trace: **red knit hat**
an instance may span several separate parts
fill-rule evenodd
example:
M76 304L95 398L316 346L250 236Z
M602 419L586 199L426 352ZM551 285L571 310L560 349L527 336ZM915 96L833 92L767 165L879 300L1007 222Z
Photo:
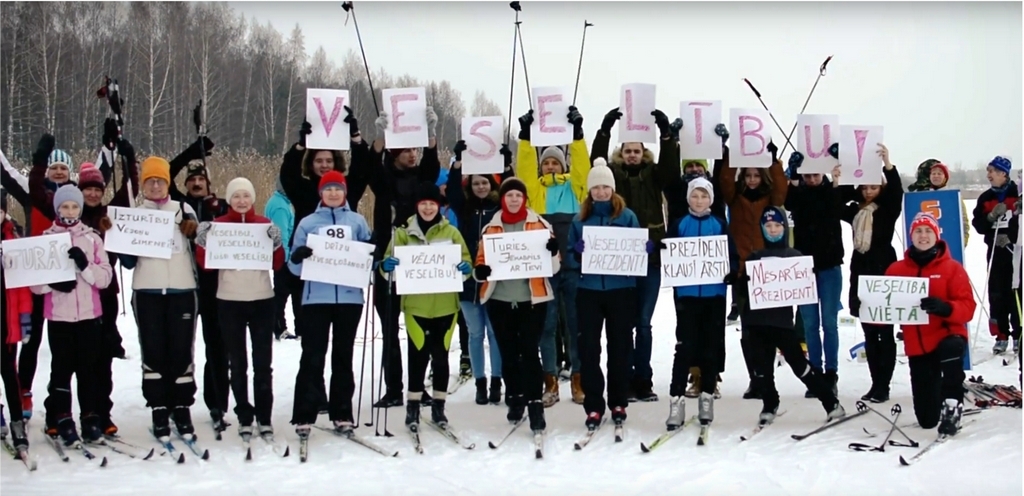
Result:
M102 174L93 163L82 163L78 179L78 187L83 190L88 187L95 187L103 190L105 186Z
M930 228L935 233L936 239L941 239L940 234L940 229L937 221L931 214L924 212L919 212L914 218L910 227L910 233L912 234L915 229L920 226L924 226Z
M330 170L321 177L318 188L318 192L322 193L325 188L329 186L338 186L347 192L347 185L345 176L341 173L335 170Z
M945 177L945 181L943 185L948 182L950 177L949 172L948 166L947 166L939 161L931 166L931 169L939 168L943 173Z

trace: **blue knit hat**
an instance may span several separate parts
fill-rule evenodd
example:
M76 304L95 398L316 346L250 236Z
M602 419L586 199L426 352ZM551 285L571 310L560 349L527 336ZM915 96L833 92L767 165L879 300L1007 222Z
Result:
M988 165L1008 175L1012 167L1011 161L1007 158L1002 156L996 156Z

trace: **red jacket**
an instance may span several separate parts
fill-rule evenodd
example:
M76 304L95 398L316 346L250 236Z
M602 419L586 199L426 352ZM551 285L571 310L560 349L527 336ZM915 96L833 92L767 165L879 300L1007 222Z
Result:
M902 325L906 356L917 356L932 352L941 340L950 335L957 335L968 338L967 324L973 319L976 306L967 272L960 263L951 258L944 241L939 240L938 255L923 268L909 257L909 250L905 253L904 258L891 264L886 272L886 276L929 277L929 296L941 299L952 307L952 314L946 318L930 315L928 325Z
M28 287L8 289L3 281L3 277L0 273L0 283L4 287L3 295L6 311L2 318L6 319L7 335L6 344L15 344L21 342L21 322L23 318L32 315L32 295ZM3 240L14 239L18 238L13 222L4 219L0 225Z

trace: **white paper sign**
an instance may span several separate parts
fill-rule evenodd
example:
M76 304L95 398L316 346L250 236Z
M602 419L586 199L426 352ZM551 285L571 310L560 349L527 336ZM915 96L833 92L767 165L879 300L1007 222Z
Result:
M209 269L250 270L273 270L273 243L266 231L273 224L257 224L223 223L213 222L206 236L205 261L205 267Z
M484 234L483 238L485 262L493 271L487 280L494 281L524 279L539 277L549 277L553 276L552 257L546 246L551 236L551 232L547 230L532 230L528 231L510 233Z
M67 254L72 245L70 233L61 233L6 240L2 241L2 260L6 287L11 289L37 285L43 285L74 280L77 276L75 263ZM6 299L6 294L0 296Z
M569 93L567 88L561 87L539 87L532 88L534 119L531 128L530 142L534 147L543 147L570 144L573 139L573 129L568 120L568 114L571 101L568 97Z
M586 274L624 276L647 276L648 256L646 247L649 236L649 230L644 228L633 228L598 226L583 226L582 234L585 245L581 258L581 273Z
M802 114L797 116L797 129L794 137L796 149L804 155L804 160L798 170L802 173L809 173L830 174L839 161L831 156L828 152L829 147L834 143L839 143L839 115L814 115Z
M883 161L878 152L880 150L879 143L884 143L883 126L876 126L842 125L840 129L839 142L839 161L841 165L840 184L845 185L882 185L882 175Z
M504 123L504 118L500 116L490 117L465 117L462 121L461 135L466 144L467 148L462 154L462 171L464 175L502 173L504 169L504 158L499 152L501 146Z
M813 258L809 256L783 258L770 258L746 262L746 272L750 278L748 289L750 308L755 310L817 303L816 279L813 270Z
M651 113L656 109L656 84L633 83L622 85L620 92L620 107L623 117L619 124L618 136L621 143L637 142L646 143L657 143L657 129L654 117Z
M349 150L351 140L348 124L344 123L346 116L345 106L350 106L349 90L323 89L307 89L306 104L306 119L311 125L312 133L306 137L306 148L322 150Z
M766 111L759 109L747 109L731 108L730 113L730 121L729 128L732 138L730 142L730 168L768 168L772 165L771 154L767 149L767 145L772 139L772 131L770 117Z
M180 253L183 249L183 243L179 246L176 242L176 235L175 212L137 208L128 208L109 206L107 213L113 225L105 234L104 245L108 252L152 258L170 259L173 253Z
M319 228L316 234L336 239L351 240L355 241L352 234L352 228L347 225L327 225Z
M456 268L462 261L461 245L449 244L445 245L415 245L394 247L394 256L401 262L395 269L396 292L400 295L458 293L463 290L463 274Z
M376 246L368 243L330 238L325 236L309 234L306 245L313 250L313 255L303 261L300 279L306 281L318 282L362 289L366 288L370 281L373 265L373 252Z
M874 276L859 276L857 297L860 301L859 318L862 323L883 324L914 324L923 325L928 323L930 316L920 308L921 299L928 297L930 280L925 277L896 277Z
M680 103L680 117L683 122L683 127L680 131L680 153L682 159L703 159L716 160L722 158L722 141L714 132L715 127L722 122L722 101L704 101L684 101Z
M429 141L427 128L425 88L420 87L415 88L386 89L382 92L383 110L388 113L389 125L385 131L385 147L391 149L416 148L428 146Z
M661 251L661 264L662 268L661 287L678 287L722 283L731 270L728 240L726 235L679 238L668 238L663 240L667 248Z

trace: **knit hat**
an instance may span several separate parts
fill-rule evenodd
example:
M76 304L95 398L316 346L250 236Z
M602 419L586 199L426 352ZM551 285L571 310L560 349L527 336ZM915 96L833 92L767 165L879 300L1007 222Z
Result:
M557 160L560 165L562 173L566 173L566 158L564 152L556 146L550 146L543 150L538 162L541 164L548 158L553 158Z
M253 200L255 200L256 196L254 187L250 181L243 177L238 177L229 182L226 188L226 199L230 201L231 197L238 191L247 191Z
M910 234L919 226L925 226L931 229L935 233L936 239L940 239L940 229L937 221L931 214L924 212L919 212L914 218L910 227Z
M420 202L429 201L436 203L439 207L442 202L442 197L439 188L435 185L428 182L420 183L417 188L415 197L417 206Z
M59 212L59 208L64 202L71 201L77 203L81 209L84 204L84 199L81 190L77 187L71 184L62 185L54 194L53 201L54 212Z
M64 164L70 171L74 172L73 162L69 154L62 150L58 149L54 149L49 156L47 166L48 168L58 164Z
M201 163L197 163L195 164L189 164L185 181L188 182L191 178L196 177L203 177L209 183L209 178L207 169L205 165Z
M152 155L142 162L140 180L143 184L149 179L154 178L163 179L169 185L171 181L169 170L170 166L166 159Z
M775 222L786 225L786 216L777 207L769 205L764 209L760 220L760 224L762 228L769 222Z
M931 165L930 171L933 169L937 168L941 170L945 177L945 181L943 183L943 187L949 180L949 171L948 167L944 164L940 162L936 162Z
M1012 166L1011 162L1008 158L1001 156L996 156L988 165L994 168L999 171L1005 173L1008 177Z
M687 202L694 190L701 189L705 191L708 195L711 203L714 203L714 189L710 181L703 177L699 177L690 181L687 185L687 192L686 196Z
M587 179L587 187L588 191L597 186L607 186L615 190L615 183L614 176L610 168L606 166L595 166L589 171Z
M335 170L330 170L321 177L318 188L318 192L321 193L329 186L336 186L342 188L347 193L346 177L341 173Z
M708 170L708 161L705 159L683 159L681 163L681 167L685 170L688 165L694 164L698 165L704 169L706 174Z
M522 180L514 176L505 179L501 184L499 191L499 197L503 198L509 191L514 190L519 191L526 197L528 197L526 187Z
M81 164L81 170L78 179L78 187L83 190L89 187L94 187L103 190L105 186L102 174L93 163L86 162Z

